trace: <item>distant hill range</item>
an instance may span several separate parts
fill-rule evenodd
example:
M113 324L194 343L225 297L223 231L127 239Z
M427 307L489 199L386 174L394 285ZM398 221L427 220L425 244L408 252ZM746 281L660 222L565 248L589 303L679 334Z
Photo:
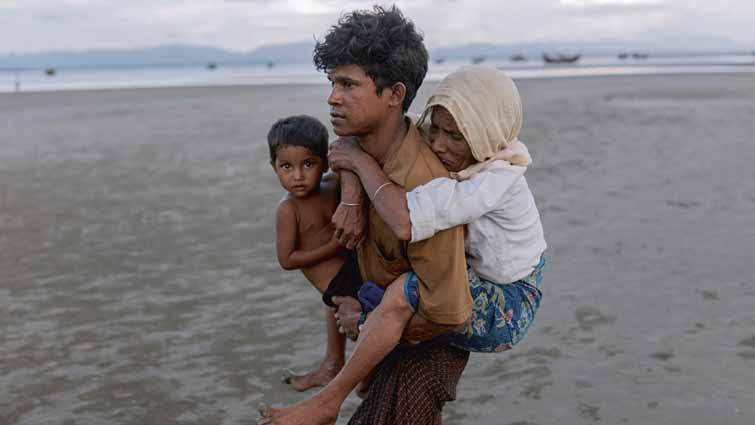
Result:
M204 66L211 63L222 65L266 64L272 62L276 64L311 63L314 41L264 46L248 52L237 52L219 48L183 45L171 45L128 50L104 50L58 51L24 54L0 54L0 69L36 68L107 67L178 66ZM728 40L708 37L694 40L639 42L538 42L514 44L477 43L453 47L441 47L430 50L431 59L467 59L476 57L502 58L517 54L538 57L544 52L580 53L585 56L604 55L613 55L623 52L639 52L661 55L731 53L748 51Z
M314 42L299 42L279 45L264 46L249 52L238 52L212 47L181 45L171 45L137 49L121 50L54 51L39 53L0 55L0 68L39 68L56 67L61 68L84 67L131 67L154 66L203 66L210 63L225 65L265 64L269 62L280 63L304 63L311 62Z

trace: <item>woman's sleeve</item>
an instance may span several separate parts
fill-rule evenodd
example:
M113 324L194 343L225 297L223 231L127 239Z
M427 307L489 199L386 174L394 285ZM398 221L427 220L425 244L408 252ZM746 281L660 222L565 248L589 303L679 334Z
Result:
M407 193L407 202L410 213L411 227L411 242L417 242L428 238L440 231L459 225L467 224L479 218L485 214L500 207L503 202L506 193L516 180L522 176L525 168L507 165L492 168L474 175L470 180L458 181L448 178L437 178Z

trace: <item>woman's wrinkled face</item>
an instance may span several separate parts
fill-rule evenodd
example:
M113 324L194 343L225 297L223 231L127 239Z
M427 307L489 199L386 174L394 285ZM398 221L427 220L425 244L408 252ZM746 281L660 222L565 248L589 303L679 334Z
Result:
M441 161L447 170L454 172L458 172L465 169L476 161L474 158L467 142L457 125L453 117L448 110L441 106L433 106L429 136L430 146L433 151Z

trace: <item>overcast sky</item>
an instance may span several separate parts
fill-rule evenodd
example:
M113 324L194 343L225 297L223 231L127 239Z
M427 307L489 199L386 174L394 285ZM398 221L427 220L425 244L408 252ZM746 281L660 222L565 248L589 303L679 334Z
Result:
M212 46L244 51L268 44L307 40L321 36L343 11L367 7L382 2L339 0L0 0L0 54L69 49L149 47L164 44L188 44ZM456 45L472 42L507 43L556 40L573 41L628 39L676 40L699 36L723 37L746 47L755 47L755 0L406 0L396 2L424 33L429 47Z

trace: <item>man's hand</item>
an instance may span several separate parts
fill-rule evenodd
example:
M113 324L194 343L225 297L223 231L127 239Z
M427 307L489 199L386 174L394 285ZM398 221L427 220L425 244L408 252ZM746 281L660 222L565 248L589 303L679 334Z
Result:
M335 227L335 237L341 245L349 249L353 249L363 242L365 236L366 218L364 213L364 209L362 205L351 206L340 203L332 217L332 222Z

